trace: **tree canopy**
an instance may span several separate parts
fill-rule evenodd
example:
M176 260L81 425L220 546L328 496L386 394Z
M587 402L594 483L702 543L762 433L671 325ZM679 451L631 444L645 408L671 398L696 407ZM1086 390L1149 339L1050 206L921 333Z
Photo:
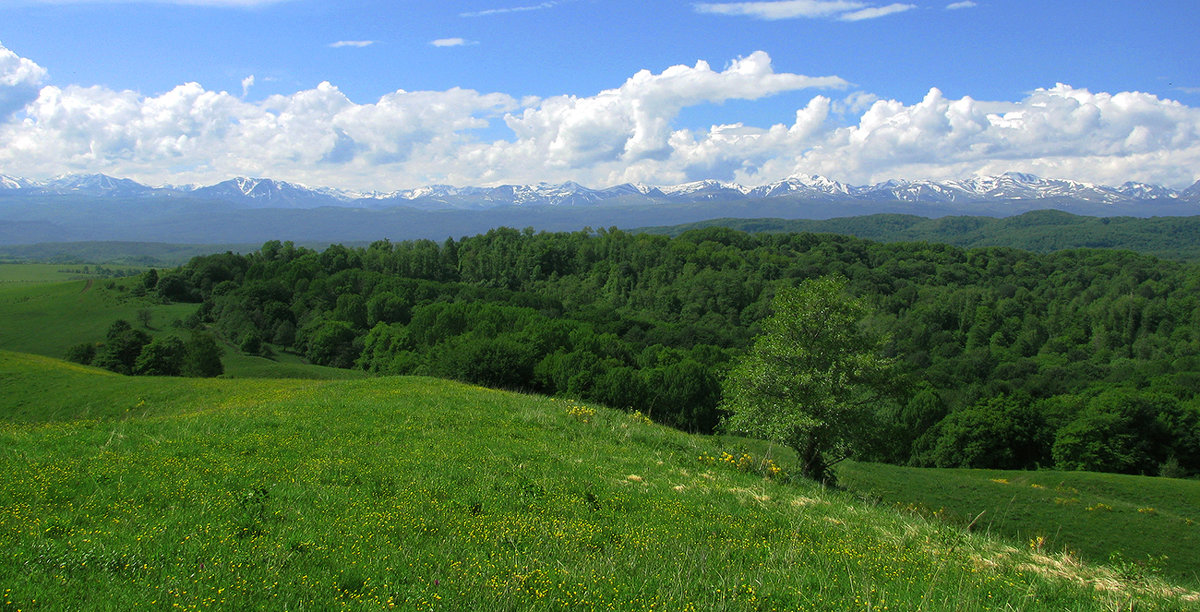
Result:
M866 307L866 326L886 333L882 354L895 361L897 399L876 404L874 418L882 427L861 458L924 465L1060 465L1152 473L1173 459L1186 474L1200 473L1200 453L1182 441L1200 439L1193 424L1200 415L1200 266L1115 250L1080 249L1042 255L1008 248L963 248L925 242L884 244L845 236L804 233L748 233L714 226L667 237L605 229L556 234L504 228L457 240L372 243L365 247L334 246L322 252L278 242L266 243L258 253L199 256L180 269L160 272L154 294L162 299L203 301L187 327L206 328L236 346L257 333L261 352L292 352L319 364L358 368L375 373L433 375L638 409L660 422L693 431L711 432L723 397L720 380L762 331L776 296L812 279L840 274L846 291ZM1168 425L1171 453L1132 461L1092 460L1090 436L1113 419L1084 411L1095 398L1113 389L1140 396L1167 395L1175 403L1150 402ZM1011 433L1031 421L1046 429L1015 456L992 452L969 435L974 423ZM1154 429L1138 428L1134 444L1162 445Z
M803 282L797 288L781 290L772 303L774 313L763 322L763 330L744 357L730 370L724 385L724 408L730 413L726 423L731 430L774 441L797 451L803 475L819 480L829 480L829 467L867 439L876 402L891 384L892 361L879 356L883 340L863 324L868 311L862 301L848 296L844 277L824 277Z

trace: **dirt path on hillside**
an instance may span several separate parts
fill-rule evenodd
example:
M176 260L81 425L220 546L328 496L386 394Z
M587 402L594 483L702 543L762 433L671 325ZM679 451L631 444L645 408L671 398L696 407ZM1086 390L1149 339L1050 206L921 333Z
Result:
M81 293L85 293L91 289L94 283L94 279L87 279L85 286L82 290Z

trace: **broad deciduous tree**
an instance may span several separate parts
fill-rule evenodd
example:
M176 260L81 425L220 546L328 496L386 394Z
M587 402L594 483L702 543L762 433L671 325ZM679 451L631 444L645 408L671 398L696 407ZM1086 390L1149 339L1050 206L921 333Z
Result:
M862 325L869 308L846 293L844 277L825 277L803 282L799 287L780 291L773 303L774 313L763 322L763 332L755 340L753 346L728 375L725 385L724 408L730 413L725 424L731 430L777 442L796 450L803 475L818 480L831 479L829 468L865 439L872 420L872 405L890 385L891 362L878 354L882 339Z

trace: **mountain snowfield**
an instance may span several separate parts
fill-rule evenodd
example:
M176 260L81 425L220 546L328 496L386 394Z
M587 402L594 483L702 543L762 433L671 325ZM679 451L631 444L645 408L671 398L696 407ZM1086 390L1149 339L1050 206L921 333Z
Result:
M1115 187L1010 172L1005 174L946 181L916 180L891 180L867 186L848 185L822 176L792 177L764 185L751 187L708 179L665 187L628 183L596 190L576 183L466 187L438 185L388 192L359 192L330 188L316 188L272 179L239 177L208 186L148 186L129 179L116 178L101 174L67 175L41 181L0 175L0 195L75 195L95 197L171 197L229 202L251 208L314 208L328 206L375 208L402 206L424 209L481 209L511 206L580 206L606 204L634 205L638 204L737 201L786 197L829 202L900 202L930 204L1043 200L1061 201L1066 200L1105 205L1131 205L1140 201L1200 203L1200 181L1184 190L1131 182Z

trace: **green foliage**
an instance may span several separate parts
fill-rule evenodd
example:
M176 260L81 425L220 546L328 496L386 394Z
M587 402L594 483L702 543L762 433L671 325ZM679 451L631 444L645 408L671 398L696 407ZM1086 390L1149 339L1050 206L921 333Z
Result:
M159 298L169 302L196 302L200 300L200 294L184 275L177 272L167 272L157 278L156 289Z
M144 289L148 290L155 290L158 284L159 278L157 270L151 268L142 274L142 281Z
M141 308L136 313L136 317L145 329L151 329L151 323L153 319L153 311L148 308Z
M913 458L913 464L947 467L1018 469L1035 469L1050 459L1045 451L1048 446L1049 433L1044 418L1024 400L1014 397L1001 395L982 403L951 413L925 434L934 448Z
M643 369L638 381L631 381L624 391L628 394L642 392L642 398L639 402L633 397L626 397L626 403L613 403L609 405L635 408L640 405L665 423L679 428L696 432L710 432L716 430L720 417L718 406L721 395L721 380L711 370L695 359L685 357L680 361L656 367ZM617 382L606 377L596 382L611 385Z
M73 346L66 353L65 358L69 361L85 365L91 364L95 357L96 353L96 344L84 342Z
M261 335L255 331L245 334L238 346L239 350L246 354L257 355L263 352L265 346Z
M141 270L132 268L115 268L97 265L78 265L78 260L58 264L46 263L14 263L6 260L2 253L7 247L0 246L0 284L13 283L58 283L74 280L97 280L121 278L138 275ZM22 247L10 245L9 249Z
M462 336L453 341L440 344L440 356L430 365L431 373L469 381L495 388L520 389L525 387L532 376L537 357L531 347L506 334L494 337Z
M1161 257L1189 261L1200 261L1200 216L1185 217L1167 216L1148 218L1082 216L1055 210L1037 210L1009 217L948 216L934 219L905 214L880 214L819 220L799 219L716 219L678 226L647 228L642 231L671 235L684 235L692 232L735 229L747 232L790 232L836 233L885 242L924 242L949 244L964 248L1000 246L1044 253L1063 250L1085 248L1123 249Z
M352 367L358 356L358 350L355 341L356 337L353 326L348 322L337 320L326 320L315 323L312 327L305 330L305 356L315 364L346 368Z
M869 309L859 300L846 296L846 280L836 276L806 281L794 290L784 289L777 294L772 304L774 313L762 323L763 331L746 355L730 371L726 379L724 408L730 413L726 425L732 431L744 433L782 444L798 452L801 474L821 481L829 479L830 455L847 456L866 439L870 428L871 404L879 399L891 384L891 363L877 355L882 341L862 326Z
M107 329L116 319L135 320L138 309L149 308L154 312L154 320L166 323L145 331L153 337L173 335L186 339L189 335L185 330L211 328L214 333L225 334L221 330L204 322L200 317L193 317L200 304L162 304L149 297L134 297L130 288L136 279L117 281L114 289L102 284L77 281L62 283L43 282L34 284L0 283L0 346L52 357L64 357L73 346L90 345L94 351L102 343ZM359 378L364 373L351 370L336 370L307 363L296 352L279 351L268 359L261 356L249 356L230 350L222 356L224 375L236 377L301 378ZM191 323L184 324L184 319L193 319Z
M1161 394L1140 392L1127 389L1114 389L1103 393L1092 399L1076 418L1058 431L1053 447L1053 456L1059 469L1116 472L1132 474L1157 474L1176 446L1185 452L1192 452L1188 431L1196 420L1195 411L1185 412L1174 398ZM1175 421L1182 431L1170 432L1168 421Z
M137 360L144 347L151 342L150 336L141 330L133 329L127 321L121 319L114 322L107 332L105 342L98 350L92 363L98 367L122 374L133 374Z
M79 344L68 351L68 358L78 363L89 364L125 375L211 377L222 375L224 368L220 358L224 351L211 335L204 333L194 333L189 341L184 341L172 334L154 336L135 328L126 320L118 319L111 324L102 343L96 344Z
M251 333L309 361L379 373L422 373L613 404L651 414L655 420L698 432L710 430L721 393L705 381L723 379L732 359L748 350L778 293L809 279L836 273L872 312L863 324L889 339L881 350L897 367L896 398L871 409L878 424L864 456L898 462L927 461L938 440L928 432L943 418L984 405L998 396L1016 397L1043 416L1047 431L1037 455L1048 458L1058 429L1071 423L1090 398L1117 387L1164 393L1187 405L1200 393L1200 268L1119 251L1080 250L1041 255L1005 248L966 249L924 242L881 244L844 236L805 234L750 234L722 228L690 231L676 238L606 230L556 234L502 228L456 241L376 242L365 248L334 247L322 253L284 243L266 243L258 253L207 255L159 278L176 277L205 301L186 324L240 344ZM1200 452L1186 450L1194 431L1181 423L1168 428L1181 470L1200 471ZM982 220L937 220L939 227L975 232ZM1031 217L1006 222L1013 231L1063 219ZM92 336L75 336L52 355ZM372 333L381 324L387 325L386 338ZM957 460L947 451L941 461Z
M59 242L0 246L0 259L35 262L49 262L57 267L67 264L103 264L108 265L170 267L179 266L196 256L231 250L235 252L250 252L258 246L253 244L237 245L193 245L152 242L92 241L88 242Z
M143 348L137 358L132 370L133 374L153 376L180 376L183 372L184 364L187 357L187 347L183 341L177 337L172 335L156 337Z
M221 375L225 371L221 359L223 349L212 336L206 333L194 333L185 344L185 352L181 367L181 372L183 376L208 378Z

